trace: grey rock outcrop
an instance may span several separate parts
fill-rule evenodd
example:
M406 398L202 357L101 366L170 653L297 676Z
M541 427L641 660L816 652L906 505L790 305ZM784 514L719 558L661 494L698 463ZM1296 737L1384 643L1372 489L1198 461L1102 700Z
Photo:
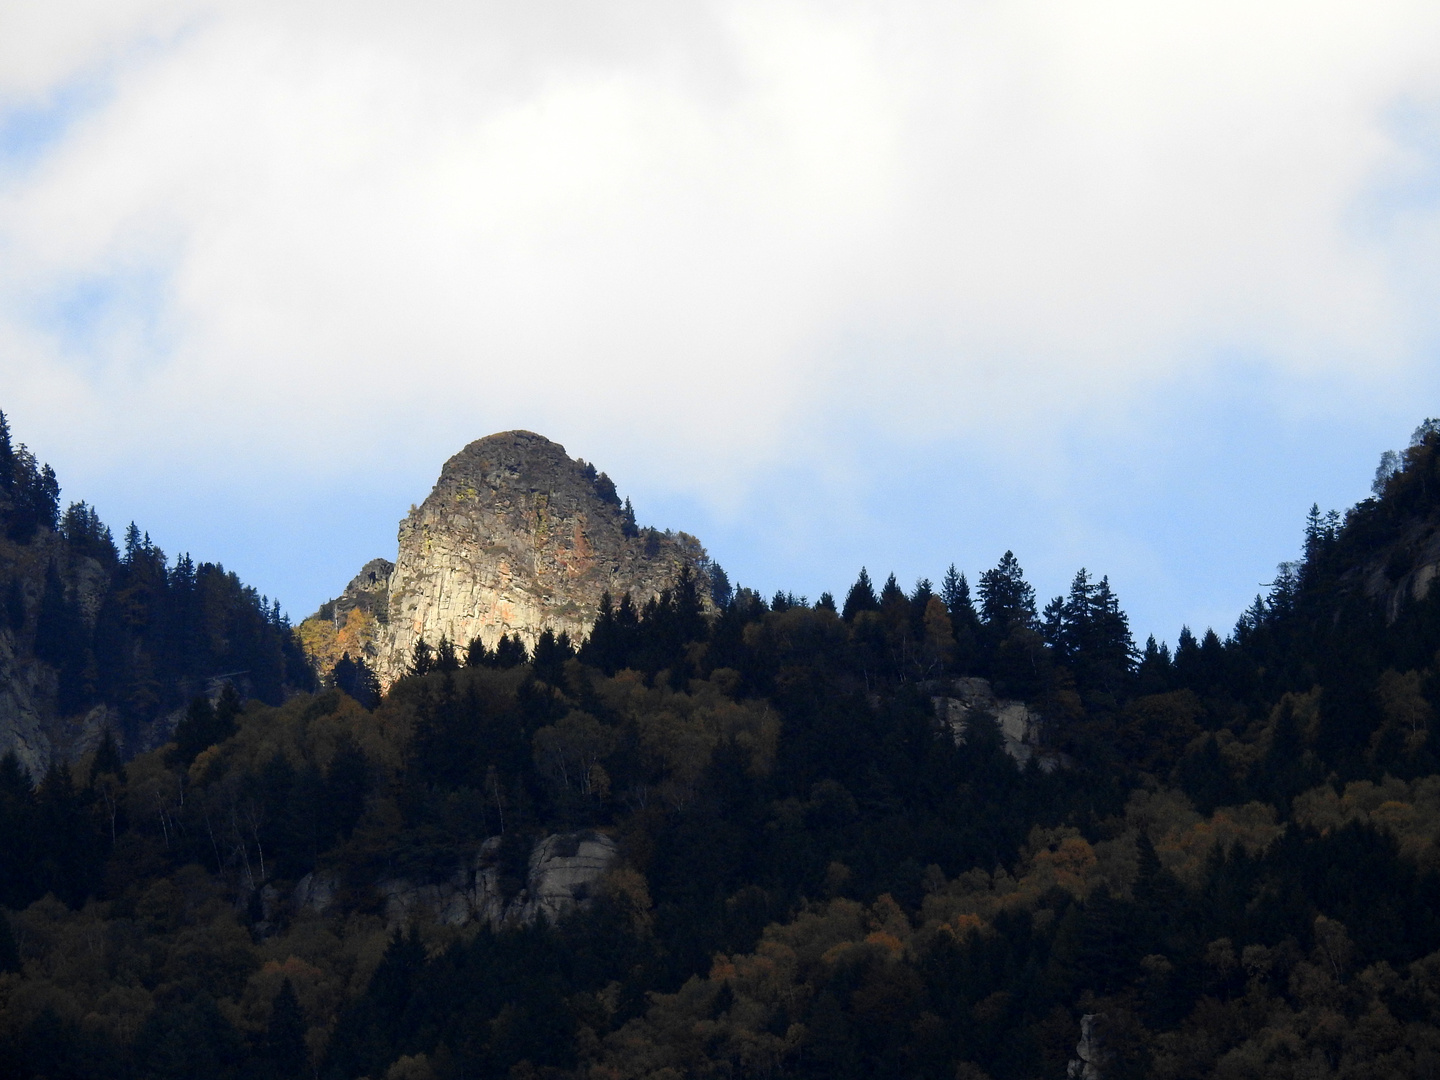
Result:
M371 559L352 580L338 598L323 607L320 612L321 617L345 618L351 610L358 609L375 616L381 624L388 622L388 605L390 578L395 568L395 564L383 558Z
M53 755L53 745L45 718L46 703L54 697L54 673L49 667L18 657L13 633L7 629L0 632L0 754L13 751L34 779L44 775Z
M985 717L999 729L1005 752L1022 767L1034 758L1042 771L1051 772L1064 763L1063 755L1042 749L1041 742L1043 719L1023 702L998 698L987 679L968 677L954 679L932 689L945 691L931 697L937 720L949 728L957 746L964 744L970 725Z
M419 881L408 878L388 878L375 883L389 927L402 926L422 917L456 927L479 921L494 930L507 926L532 924L541 916L552 921L586 903L618 854L614 841L601 833L587 832L550 835L537 842L530 853L525 884L518 892L507 896L501 882L500 836L484 841L474 859L462 864L444 881ZM291 900L296 910L324 911L335 903L339 884L333 875L320 872L306 875L295 887Z
M1357 570L1342 576L1342 582L1349 584L1357 580L1364 594L1382 605L1388 622L1394 623L1406 604L1425 601L1440 574L1440 521L1432 517L1412 522L1397 539L1383 548L1379 554Z
M1077 1056L1068 1063L1067 1072L1067 1080L1103 1080L1103 1067L1109 1062L1109 1056L1104 1049L1102 1041L1096 1028L1096 1022L1104 1017L1098 1014L1084 1014L1081 1019L1081 1037L1075 1048Z
M82 715L61 716L57 709L58 675L54 667L35 658L33 646L47 567L53 564L86 630L92 628L109 586L109 575L95 558L71 556L55 534L42 533L26 546L4 544L0 557L0 581L14 582L19 594L22 619L20 626L0 626L0 755L12 751L36 782L54 761L71 761L98 745L103 729L108 726L127 754L150 748L143 743L155 725L132 725L130 730L123 730L116 715L105 706L95 706Z
M560 445L528 431L509 431L475 441L447 461L431 494L399 524L397 560L387 574L384 601L372 600L379 623L373 644L375 669L384 687L404 672L419 638L434 646L443 635L460 648L476 637L492 648L504 634L516 635L531 648L545 628L580 641L588 634L605 591L617 602L627 592L637 607L673 584L684 566L694 567L708 602L705 550L688 534L636 528L627 518L610 481L583 462L569 457ZM377 592L384 560L373 561L345 593L356 604Z

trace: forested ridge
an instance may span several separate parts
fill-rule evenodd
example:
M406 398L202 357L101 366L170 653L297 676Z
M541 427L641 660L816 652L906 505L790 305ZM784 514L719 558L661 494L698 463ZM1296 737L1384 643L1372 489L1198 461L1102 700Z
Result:
M1344 514L1311 512L1299 552L1227 634L1179 632L1175 648L1135 641L1109 580L1078 570L1067 593L1042 605L1012 552L970 582L955 569L907 589L862 573L841 597L758 596L711 567L709 605L690 574L647 604L606 596L583 644L545 633L531 654L519 640L421 643L406 675L383 696L366 665L347 656L311 688L282 664L280 683L201 692L215 653L152 678L189 704L169 743L131 756L111 734L72 765L32 778L11 755L0 772L0 1077L642 1078L716 1077L1379 1077L1440 1075L1440 591L1420 588L1440 522L1440 425L1427 420L1404 453L1385 458L1372 496ZM389 918L380 880L440 881L493 838L501 889L518 893L536 840L557 834L609 836L619 857L583 904L557 920L505 927ZM994 724L970 720L959 738L937 706L965 676L1043 716L1042 752L1019 767ZM99 681L98 630L46 654L61 693L131 702L138 677ZM100 562L116 581L185 577L138 534L119 552L95 523ZM58 512L58 484L31 463L23 471L43 510L10 544L75 543ZM334 880L336 899L321 912L294 901L299 882ZM274 613L264 621L282 658L297 646ZM153 655L179 658L195 625L166 621L181 644Z
M132 522L118 544L94 507L80 500L61 510L61 485L50 465L41 465L26 445L13 443L7 418L0 412L0 633L3 637L0 661L7 684L0 714L8 721L29 721L39 738L73 733L93 749L103 730L130 754L166 736L166 715L182 708L217 676L228 675L257 699L278 705L290 689L315 689L316 680L279 607L216 563L196 562L187 554L172 560ZM32 764L45 765L53 755L47 744L29 747Z

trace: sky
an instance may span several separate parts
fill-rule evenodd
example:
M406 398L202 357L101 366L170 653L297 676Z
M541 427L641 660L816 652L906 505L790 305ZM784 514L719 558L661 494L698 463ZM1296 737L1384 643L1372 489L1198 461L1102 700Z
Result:
M1109 577L1138 634L1174 641L1181 624L1224 631L1298 547L1305 510L1343 508L1366 496L1378 459L1440 407L1440 4L1402 0L794 2L269 2L0 0L0 404L16 433L118 532L133 519L167 552L220 562L303 618L375 556L394 557L397 521L431 488L444 460L474 438L517 427L541 432L610 473L643 522L696 534L735 580L761 590L843 594L861 566L909 585L954 563L972 579L1013 549L1043 599L1064 591L1077 568Z

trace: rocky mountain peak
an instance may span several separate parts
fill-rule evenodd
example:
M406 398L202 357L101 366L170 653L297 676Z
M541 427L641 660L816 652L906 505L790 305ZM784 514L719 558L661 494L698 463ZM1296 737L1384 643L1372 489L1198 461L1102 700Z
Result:
M638 528L607 475L582 460L571 458L561 445L532 432L515 429L475 440L447 461L431 494L399 523L397 557L384 582L384 598L365 605L379 617L366 650L385 686L404 672L418 638L435 645L443 635L460 648L477 636L491 649L503 634L517 635L531 648L545 628L581 640L588 634L603 592L618 598L628 592L637 606L671 585L686 564L703 574L706 561L700 542L685 534ZM345 596L374 590L386 565L383 560L369 563Z

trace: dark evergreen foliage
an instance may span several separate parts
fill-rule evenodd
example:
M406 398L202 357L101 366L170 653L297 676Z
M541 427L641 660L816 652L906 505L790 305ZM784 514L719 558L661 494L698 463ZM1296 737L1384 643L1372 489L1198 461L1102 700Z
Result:
M711 599L716 609L722 611L730 605L734 596L734 591L726 571L717 563L710 563L709 568L709 577L711 585Z
M449 641L448 636L442 634L441 638L436 648L432 664L433 671L452 672L459 669L460 663L453 644Z
M879 604L866 569L862 567L857 580L851 587L847 595L842 611L842 618L849 623L861 612L879 610Z
M0 1061L16 1076L632 1077L697 1075L1021 1080L1069 1073L1085 1017L1108 1077L1426 1076L1440 1032L1440 902L1433 778L1440 773L1440 593L1415 600L1413 539L1440 520L1440 425L1429 423L1345 518L1313 510L1303 526L1302 553L1226 635L1182 629L1173 652L1153 637L1138 651L1110 582L1081 570L1042 613L1013 553L980 577L978 614L963 574L875 591L864 571L843 606L737 588L711 611L693 574L643 604L605 596L581 648L546 630L530 656L516 635L469 647L464 668L444 640L376 703L352 691L365 665L337 666L334 688L275 707L195 696L172 749L124 766L107 732L86 769L51 768L35 788L13 754L0 759L1 963L18 1002L61 1001L85 980L153 998L154 1008L115 1039L80 1012L24 1006L0 1024ZM618 871L561 921L492 931L411 925L383 939L381 882L449 881L484 848L503 896L520 896L536 839L603 830L620 844ZM1043 737L1021 769L997 726L975 712L953 727L959 675L982 675L1044 716ZM329 973L296 958L281 982L274 963L318 943L369 925L374 975L305 991ZM116 562L135 604L197 571L147 562L149 542L133 527ZM63 664L64 562L34 611L47 654ZM334 872L333 910L301 913L282 899L310 871ZM329 1039L311 1063L304 1037L312 1024ZM78 972L39 985L67 955ZM1382 579L1397 591L1376 598L1361 583ZM51 943L73 924L69 953ZM111 654L95 648L98 681Z
M307 1025L291 980L286 978L274 1000L260 1055L265 1061L269 1075L278 1078L306 1076L310 1074L307 1046L304 1039Z
M347 694L368 709L373 709L379 702L381 694L378 678L363 658L351 659L347 651L336 664L330 676L330 684Z
M422 638L417 638L413 646L411 660L407 670L408 675L424 677L434 669L434 649Z

